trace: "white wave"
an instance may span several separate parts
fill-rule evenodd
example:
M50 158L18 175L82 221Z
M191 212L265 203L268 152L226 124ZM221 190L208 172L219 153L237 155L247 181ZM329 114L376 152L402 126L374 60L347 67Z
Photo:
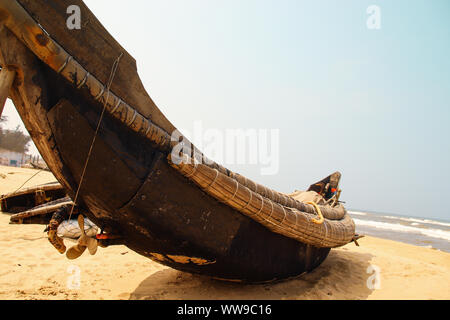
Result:
M348 211L349 214L354 215L358 215L365 216L368 214L364 212L352 211Z
M443 226L450 227L450 223L441 222L427 219L408 218L403 217L387 216L383 216L381 217L395 220L399 220L409 222L413 222L423 224L430 224Z
M450 232L442 230L436 229L426 229L409 226L398 224L382 222L371 221L365 220L353 219L356 225L367 226L376 228L380 229L396 231L410 233L415 233L425 235L431 237L443 239L450 241Z

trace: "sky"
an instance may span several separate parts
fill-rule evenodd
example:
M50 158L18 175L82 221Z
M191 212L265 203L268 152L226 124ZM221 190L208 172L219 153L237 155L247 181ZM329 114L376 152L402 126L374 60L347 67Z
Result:
M279 130L279 171L272 175L263 175L258 165L226 165L230 168L258 182L283 192L306 189L309 185L336 171L342 172L342 199L348 208L411 216L450 220L450 208L445 202L450 191L450 125L450 2L446 0L402 1L348 0L344 1L254 0L187 0L149 1L87 0L86 3L108 30L137 61L139 75L151 97L171 122L182 131L193 132L196 123L200 121L204 129L256 129ZM380 9L379 29L369 28L367 22L373 16L366 11L373 4ZM7 105L8 127L14 127L18 122L12 106ZM200 139L187 135L198 145Z

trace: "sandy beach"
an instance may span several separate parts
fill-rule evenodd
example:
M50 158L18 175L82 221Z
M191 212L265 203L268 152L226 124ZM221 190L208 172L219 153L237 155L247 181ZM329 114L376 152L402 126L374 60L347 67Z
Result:
M332 251L328 259L317 269L311 273L292 280L279 283L262 285L242 285L217 281L205 277L184 273L165 267L137 254L123 246L100 249L95 257L85 253L78 261L69 261L48 243L43 225L9 225L9 215L0 214L0 249L2 253L0 260L0 299L43 299L58 300L62 299L91 300L132 299L262 299L370 299L450 299L450 254L434 250L382 239L367 237L360 240L360 248L352 244ZM37 170L0 167L0 195L14 191L37 172ZM25 187L55 181L53 175L48 172L39 172ZM78 273L80 281L79 286L75 279Z

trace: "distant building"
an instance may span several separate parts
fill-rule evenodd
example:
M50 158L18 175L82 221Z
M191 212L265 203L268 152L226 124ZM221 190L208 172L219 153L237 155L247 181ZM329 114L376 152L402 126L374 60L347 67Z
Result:
M5 149L0 148L0 165L8 166L21 167L29 157L24 154L7 150Z

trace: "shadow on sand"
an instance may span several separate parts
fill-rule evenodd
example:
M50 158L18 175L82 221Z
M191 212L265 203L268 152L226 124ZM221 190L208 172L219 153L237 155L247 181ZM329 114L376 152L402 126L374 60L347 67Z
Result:
M372 292L367 285L367 281L370 276L367 272L373 255L351 252L344 248L339 250L332 250L329 256L321 266L312 272L295 279L272 284L256 285L245 285L218 281L202 276L185 273L168 268L153 274L143 281L130 296L130 300L158 300L162 299L179 300L213 300L217 299L232 300L236 299L249 300L264 300L269 299L273 300L286 299L290 300L301 299L366 299Z

